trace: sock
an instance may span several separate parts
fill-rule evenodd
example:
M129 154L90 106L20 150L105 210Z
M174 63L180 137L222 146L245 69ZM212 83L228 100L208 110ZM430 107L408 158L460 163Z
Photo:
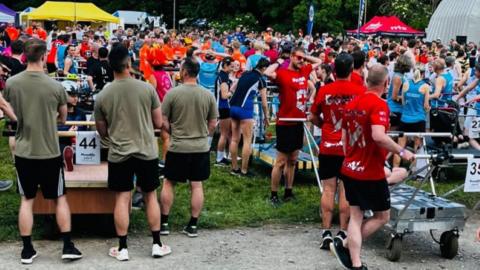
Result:
M278 192L276 191L271 191L271 198L276 197L278 197Z
M153 244L159 244L157 245L162 246L162 244L160 240L160 231L152 231Z
M225 157L224 154L224 152L222 151L217 151L217 154L216 161L219 162Z
M197 224L198 218L192 217L191 218L187 226L196 226Z
M210 148L213 139L214 138L210 136L206 137L208 138L208 145Z
M71 232L62 232L61 234L61 238L62 238L64 243L64 247L71 245Z
M21 236L23 243L23 247L26 249L33 249L33 246L31 240L31 236Z
M163 215L162 213L161 218L161 223L168 223L169 215Z
M119 251L125 248L125 249L129 248L127 246L127 235L123 235L125 236L118 236L119 238L119 249L118 249Z
M290 189L286 188L285 191L284 196L287 197L294 195L293 194L291 187Z

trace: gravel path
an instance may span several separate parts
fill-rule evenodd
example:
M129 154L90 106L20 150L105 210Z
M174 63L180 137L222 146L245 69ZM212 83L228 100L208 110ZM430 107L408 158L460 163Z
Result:
M116 239L82 239L75 242L84 254L84 259L70 263L62 263L60 259L60 242L38 241L34 243L39 255L32 266L21 266L19 262L20 242L0 243L0 269L138 269L189 269L196 270L237 269L279 269L340 269L333 255L319 249L320 229L312 225L273 225L259 228L242 228L223 230L202 230L198 238L190 239L183 235L176 233L161 239L172 247L174 253L161 259L153 259L149 257L151 238L147 236L130 237L129 242L130 261L121 263L107 256L108 248L117 244ZM427 234L413 234L404 238L404 246L401 261L393 264L385 259L383 247L387 233L383 231L376 234L366 242L362 255L370 269L409 269L440 270L480 269L480 243L474 240L474 233L480 224L480 214L470 217L465 229L460 238L460 253L454 260L447 260L440 257L439 248Z

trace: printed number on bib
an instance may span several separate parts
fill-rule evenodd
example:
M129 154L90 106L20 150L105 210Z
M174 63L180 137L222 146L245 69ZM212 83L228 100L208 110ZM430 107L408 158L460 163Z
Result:
M85 148L83 149L87 149L89 147L93 148L94 150L97 146L96 142L96 138L92 138L88 144L87 143L87 138L83 138L83 139L79 144L79 146Z
M469 158L468 160L468 164L464 189L465 192L480 192L480 159L473 158Z
M100 139L98 135L97 135L95 131L87 131L85 132L77 132L76 140L77 144L76 145L76 149L75 160L76 164L100 164Z

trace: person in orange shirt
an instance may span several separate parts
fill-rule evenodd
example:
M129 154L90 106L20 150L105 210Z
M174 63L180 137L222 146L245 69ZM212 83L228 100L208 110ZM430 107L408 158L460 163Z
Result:
M142 47L139 52L139 57L140 61L139 65L139 69L143 74L145 79L148 79L153 73L152 69L148 61L150 53L151 39L150 37L145 37L144 43Z
M173 42L173 46L172 50L173 50L174 59L179 60L185 58L187 50L188 49L184 47L179 40L175 39Z
M5 30L5 31L8 35L11 41L13 41L17 40L20 34L20 30L19 32L14 26L10 24Z
M233 51L232 58L240 63L240 70L243 71L246 69L246 63L247 61L245 57L240 51L240 46L241 46L240 42L239 42L235 40L235 41L232 42Z
M173 49L171 45L171 39L169 37L165 37L164 40L164 45L162 46L162 50L168 60L173 60L174 58L174 54Z
M47 34L45 30L37 25L37 23L33 22L31 26L26 29L26 33L31 36L35 38L38 38L45 41L47 37Z

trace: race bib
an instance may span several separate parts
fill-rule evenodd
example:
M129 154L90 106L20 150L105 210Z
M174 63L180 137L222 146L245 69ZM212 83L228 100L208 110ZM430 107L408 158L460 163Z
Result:
M469 137L472 138L479 138L480 136L480 118L478 117L472 117L471 122L471 124L469 128Z
M77 132L76 139L76 164L87 164L91 165L100 164L100 138L95 131L86 131L84 132Z
M480 159L474 158L469 158L468 161L465 183L464 188L464 192L480 192Z

